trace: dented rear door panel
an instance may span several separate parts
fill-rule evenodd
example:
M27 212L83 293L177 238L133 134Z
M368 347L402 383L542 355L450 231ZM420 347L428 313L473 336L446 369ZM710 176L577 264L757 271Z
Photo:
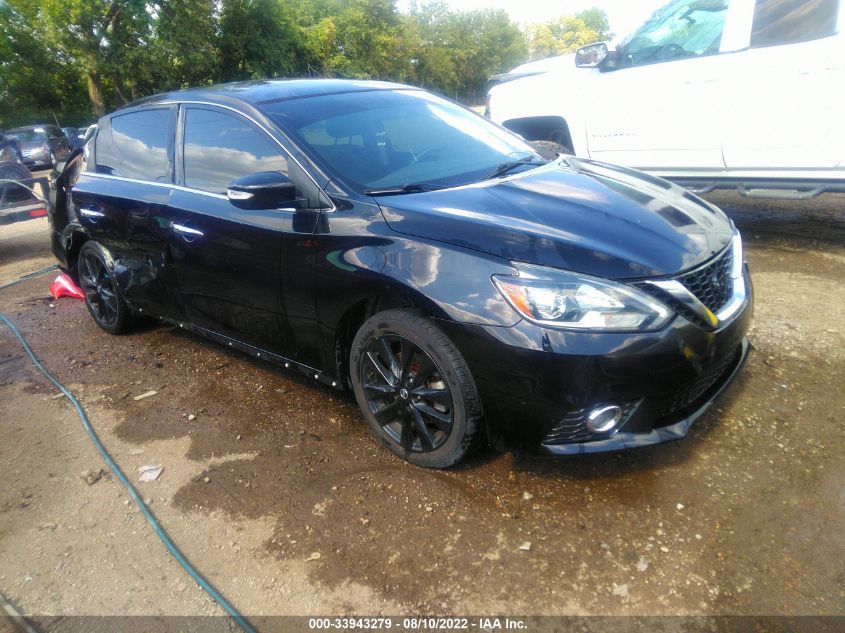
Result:
M89 236L102 244L111 255L114 274L127 302L135 309L154 316L176 319L184 318L176 293L176 287L171 258L168 251L167 236L170 224L167 212L171 194L171 186L139 182L86 172L81 175L71 194L79 222Z

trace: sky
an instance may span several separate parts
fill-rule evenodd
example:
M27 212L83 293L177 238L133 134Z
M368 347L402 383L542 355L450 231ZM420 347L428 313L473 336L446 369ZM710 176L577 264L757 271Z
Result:
M597 7L604 9L609 17L611 30L618 35L625 35L644 21L654 10L667 3L669 0L444 0L455 11L466 11L489 8L506 10L512 19L522 24L527 24L545 21L562 15L573 14L588 8ZM397 4L401 11L407 10L411 0L398 0Z

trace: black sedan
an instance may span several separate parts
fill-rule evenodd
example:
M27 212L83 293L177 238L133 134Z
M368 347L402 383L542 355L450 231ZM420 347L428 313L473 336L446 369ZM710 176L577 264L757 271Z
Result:
M125 332L136 317L149 315L305 374L338 389L351 389L375 435L394 452L420 466L449 467L483 442L559 455L616 450L680 438L736 375L746 356L753 297L739 233L721 210L672 184L634 171L568 156L545 160L520 138L468 110L425 91L395 84L333 80L293 80L234 84L165 94L145 99L101 118L95 139L62 175L52 220L54 250L63 267L79 277L94 321L111 333Z
M8 137L17 141L21 149L23 163L30 169L37 168L52 167L69 155L73 148L72 143L58 126L45 124L22 127L9 130L5 133Z

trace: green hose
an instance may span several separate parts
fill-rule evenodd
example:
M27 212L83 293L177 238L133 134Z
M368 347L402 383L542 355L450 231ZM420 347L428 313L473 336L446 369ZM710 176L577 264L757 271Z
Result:
M0 314L0 318L12 331L36 368L71 402L94 445L117 479L122 483L153 529L155 533L178 563L205 592L226 611L243 630L249 633L255 633L255 629L249 623L193 566L174 543L118 465L112 458L97 435L83 407L70 391L60 382L41 364L20 332L5 315Z

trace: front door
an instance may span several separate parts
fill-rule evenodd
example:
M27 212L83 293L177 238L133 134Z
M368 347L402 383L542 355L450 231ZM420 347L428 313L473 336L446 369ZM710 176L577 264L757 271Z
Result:
M641 168L678 168L711 169L724 167L719 129L725 115L724 96L717 85L731 62L727 54L735 49L730 26L736 10L729 10L728 0L675 0L656 12L647 23L618 46L615 70L605 66L594 71L590 84L595 100L590 109L587 133L590 156L600 160Z
M195 325L277 354L297 359L299 346L284 308L288 304L281 299L285 292L282 268L286 253L300 243L302 248L312 248L310 237L315 227L318 214L292 209L242 210L231 204L226 195L228 184L239 177L257 172L278 171L289 174L289 156L268 134L237 113L212 106L188 105L180 108L177 148L177 185L171 196L169 242L179 290L188 320ZM305 311L313 313L313 288L305 288Z

